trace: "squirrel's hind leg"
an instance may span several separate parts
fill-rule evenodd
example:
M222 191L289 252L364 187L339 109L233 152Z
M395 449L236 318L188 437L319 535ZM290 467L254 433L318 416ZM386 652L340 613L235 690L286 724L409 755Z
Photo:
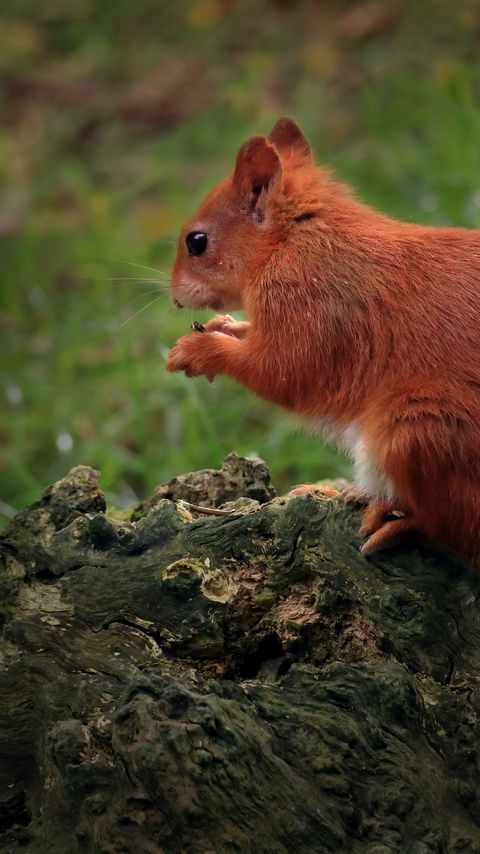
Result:
M463 399L456 388L445 385L409 388L408 392L385 395L371 411L366 428L369 446L374 449L378 467L385 473L400 499L398 509L406 511L403 518L376 517L374 506L364 521L363 532L371 534L361 551L367 553L393 545L405 537L432 546L438 551L463 557L461 562L480 566L480 437L478 429L480 406L475 397Z

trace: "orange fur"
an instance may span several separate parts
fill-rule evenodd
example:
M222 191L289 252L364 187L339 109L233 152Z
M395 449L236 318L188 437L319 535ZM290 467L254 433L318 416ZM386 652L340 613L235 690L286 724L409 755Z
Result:
M308 144L294 123L283 118L268 137L253 137L239 151L234 172L209 194L180 237L171 290L177 304L226 310L243 307L250 324L227 330L215 319L208 334L195 333L179 340L170 354L168 369L211 378L220 373L230 375L262 397L320 423L355 457L362 493L373 500L386 500L405 511L404 524L383 523L397 535L405 529L420 531L446 549L459 553L480 566L480 231L457 228L435 228L398 222L360 203L347 188L314 164ZM193 229L208 233L208 247L202 256L188 256L184 236ZM388 528L380 535L381 521L372 544L389 545Z

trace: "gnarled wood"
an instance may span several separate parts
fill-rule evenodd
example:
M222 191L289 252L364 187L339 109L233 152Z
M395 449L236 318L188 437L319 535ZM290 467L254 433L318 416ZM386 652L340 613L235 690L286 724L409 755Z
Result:
M404 549L366 561L359 553L359 513L337 502L313 497L275 498L265 465L230 456L221 471L189 474L161 488L125 522L107 514L96 471L80 466L46 491L41 501L19 514L3 535L1 556L0 785L0 851L133 853L312 852L463 852L480 852L480 806L478 765L480 696L480 582L473 575L430 553ZM180 499L212 507L239 498L230 517L196 516Z

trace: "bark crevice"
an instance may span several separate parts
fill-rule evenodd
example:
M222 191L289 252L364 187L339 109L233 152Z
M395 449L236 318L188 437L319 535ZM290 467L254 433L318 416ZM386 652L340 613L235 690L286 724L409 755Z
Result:
M265 464L231 455L220 469L177 477L133 510L129 519L107 507L94 470L80 466L48 489L41 500L18 515L2 535L0 552L0 851L62 854L66 851L191 854L319 852L439 852L469 854L480 851L479 749L480 745L480 579L429 551L404 548L367 560L359 553L359 510L315 497L276 498ZM230 517L196 515L187 503L232 510Z

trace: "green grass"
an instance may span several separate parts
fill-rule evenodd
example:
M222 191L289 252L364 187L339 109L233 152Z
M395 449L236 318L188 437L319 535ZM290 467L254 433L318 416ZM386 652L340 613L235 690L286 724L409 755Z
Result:
M480 19L476 3L399 3L395 19L379 24L367 37L347 36L341 22L349 3L238 2L228 6L219 0L110 2L74 0L68 4L10 0L0 27L0 73L5 81L0 98L3 125L0 136L1 332L0 397L0 501L12 508L22 507L75 463L87 463L102 470L102 485L121 503L131 502L176 473L218 464L229 451L259 454L267 460L278 486L350 472L347 462L319 440L302 432L294 420L221 377L212 388L204 381L164 373L165 356L177 337L188 330L193 314L171 310L165 288L178 229L206 191L230 169L237 147L249 133L268 130L280 113L291 113L307 129L320 159L331 164L367 201L398 217L436 224L480 226L480 64L475 41ZM157 115L146 120L137 108L151 91L162 101ZM85 80L93 93L84 100L67 87Z

